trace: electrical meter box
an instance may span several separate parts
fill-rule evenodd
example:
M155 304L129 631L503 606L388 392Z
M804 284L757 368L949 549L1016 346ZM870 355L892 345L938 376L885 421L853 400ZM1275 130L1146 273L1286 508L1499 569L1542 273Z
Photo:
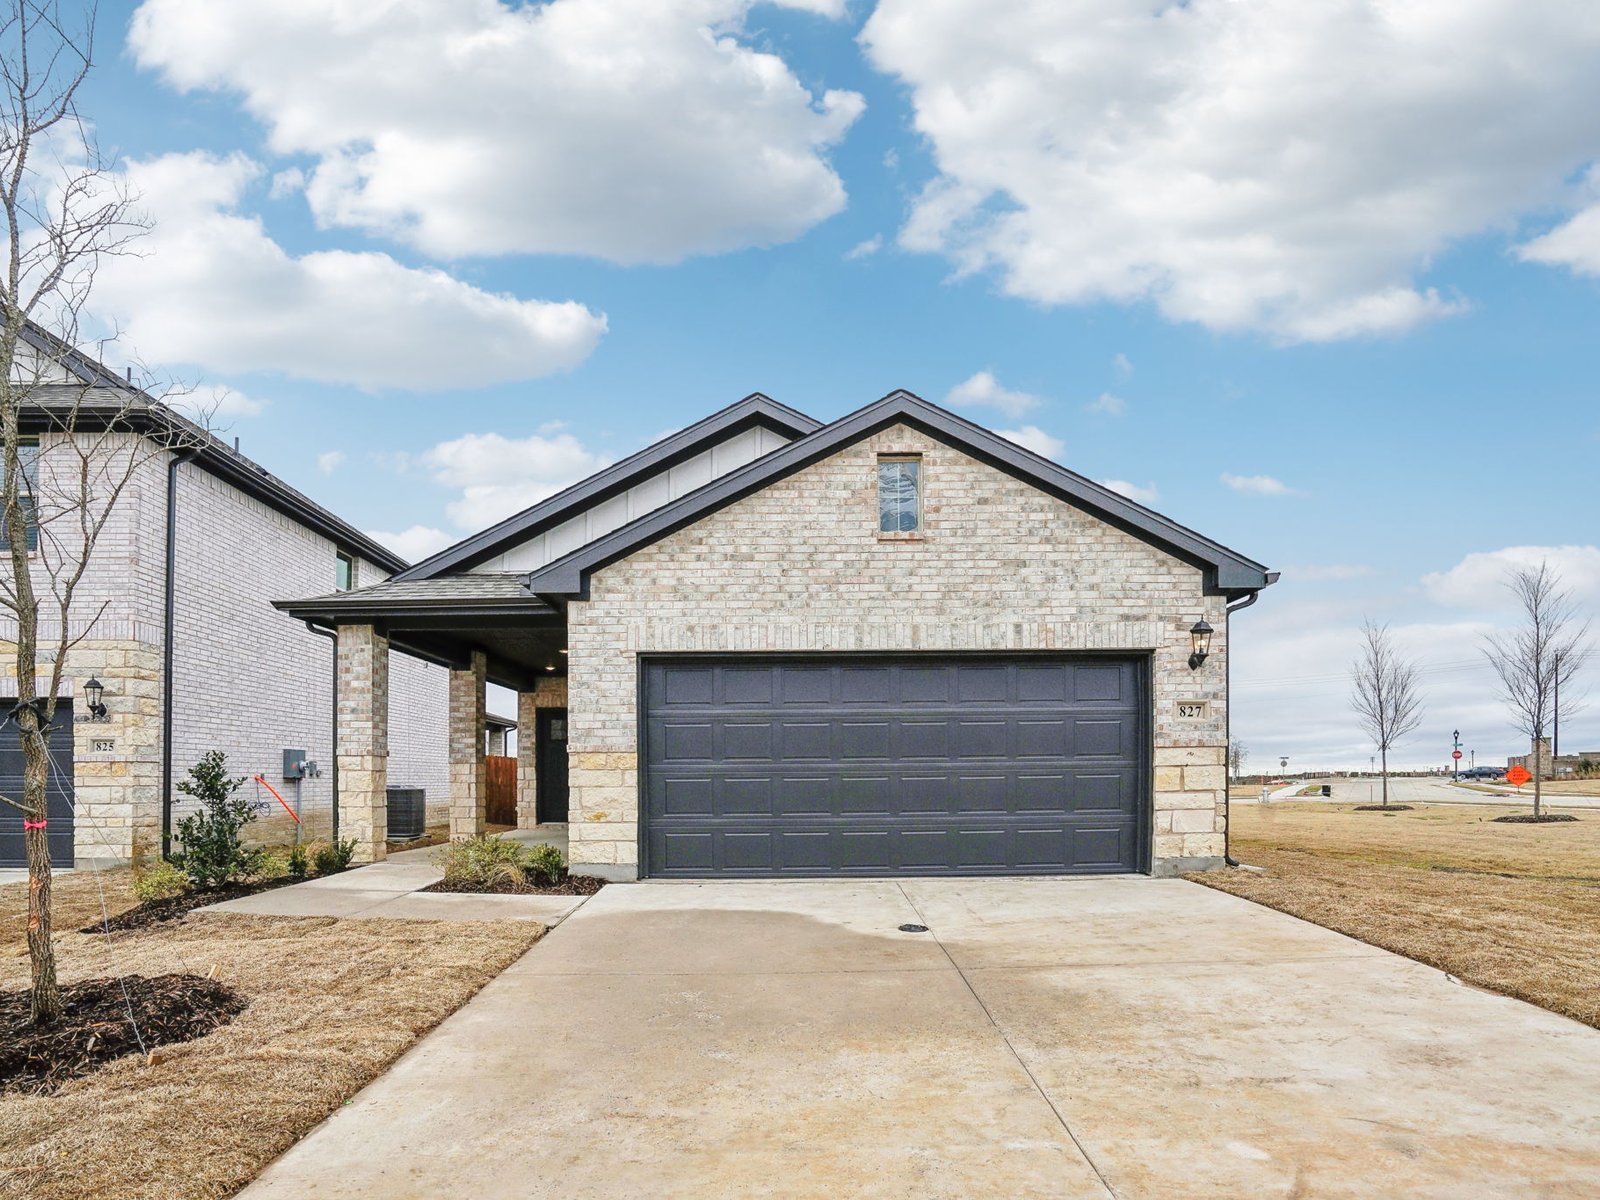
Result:
M285 780L298 780L306 777L305 765L307 754L304 749L283 749L282 776Z

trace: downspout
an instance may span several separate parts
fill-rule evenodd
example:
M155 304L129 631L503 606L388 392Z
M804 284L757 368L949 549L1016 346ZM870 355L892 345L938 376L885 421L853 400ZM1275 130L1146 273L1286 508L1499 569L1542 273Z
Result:
M338 639L336 632L318 628L308 619L304 624L311 633L328 638L332 643L332 679L331 710L332 761L331 840L337 844L339 835L339 789L338 744L339 730L338 661L337 657Z
M1232 740L1231 735L1231 714L1232 710L1231 675L1232 650L1231 639L1231 617L1235 612L1250 607L1259 599L1259 591L1251 593L1242 601L1225 608L1224 643L1226 653L1225 664L1225 689L1227 697L1225 716L1224 797L1224 861L1228 867L1238 867L1242 864L1231 855L1231 781L1229 771Z
M178 467L192 459L196 453L192 450L173 455L168 463L166 489L165 569L163 629L162 777L161 782L161 854L163 859L170 857L172 828L173 728L176 558L176 527L177 515L176 476Z

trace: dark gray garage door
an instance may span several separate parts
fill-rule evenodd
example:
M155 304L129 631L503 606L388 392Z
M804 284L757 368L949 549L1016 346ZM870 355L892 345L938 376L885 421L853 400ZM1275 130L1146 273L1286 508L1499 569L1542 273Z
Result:
M57 866L73 866L73 789L74 767L72 709L70 703L63 701L57 705L50 742L52 765L48 796L48 834L52 863ZM7 721L0 728L0 795L20 801L23 788L23 755L15 723ZM26 865L22 815L9 804L0 804L0 867L21 867Z
M1144 665L1140 660L1092 658L747 658L651 661L645 664L644 874L655 876L1105 873L1142 869L1146 826Z

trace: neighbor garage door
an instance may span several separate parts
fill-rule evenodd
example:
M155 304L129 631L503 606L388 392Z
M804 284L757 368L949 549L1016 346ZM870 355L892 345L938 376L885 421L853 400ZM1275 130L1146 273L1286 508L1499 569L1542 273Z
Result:
M1145 666L1138 658L886 658L734 658L645 661L643 874L680 877L935 874L1105 873L1143 869L1147 800Z
M48 812L47 831L52 865L65 867L74 865L73 806L74 756L73 749L73 722L70 702L62 701L56 708L50 744L51 769L47 792ZM0 796L21 800L24 779L23 756L16 725L8 720L0 729ZM8 804L0 804L0 867L20 867L26 865L22 814Z

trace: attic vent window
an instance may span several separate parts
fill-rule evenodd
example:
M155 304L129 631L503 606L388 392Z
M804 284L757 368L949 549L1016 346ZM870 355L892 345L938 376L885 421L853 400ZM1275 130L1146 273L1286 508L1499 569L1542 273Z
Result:
M914 533L920 530L921 457L908 456L880 456L878 463L879 533Z

